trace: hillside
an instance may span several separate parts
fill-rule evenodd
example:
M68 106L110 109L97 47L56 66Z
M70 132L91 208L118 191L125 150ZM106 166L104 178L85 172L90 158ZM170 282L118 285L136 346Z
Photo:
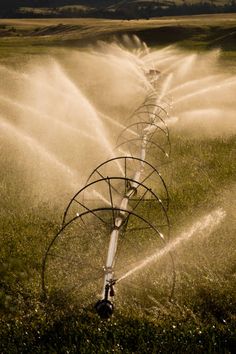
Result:
M8 18L13 17L95 17L132 19L135 18L147 18L174 15L185 15L194 14L215 13L236 12L236 4L235 0L224 0L212 1L208 0L204 1L196 0L191 1L189 0L182 1L178 0L161 1L157 0L127 0L123 1L105 0L91 0L87 1L83 0L45 0L41 1L37 0L19 0L21 1L11 0L9 1L3 0L0 5L0 17L4 17Z
M29 20L17 19L4 19L0 20L0 36L1 40L0 51L0 57L4 58L6 54L14 56L23 54L27 45L30 53L39 53L50 46L52 48L64 46L68 47L79 46L87 46L101 40L112 41L116 38L118 39L127 34L131 33L135 34L149 45L156 46L163 46L171 44L176 44L180 47L190 50L205 50L215 48L221 49L224 57L234 57L236 42L235 38L236 34L236 15L232 14L218 14L214 15L186 16L173 18L165 17L161 19L122 21L118 20L86 19L33 19Z

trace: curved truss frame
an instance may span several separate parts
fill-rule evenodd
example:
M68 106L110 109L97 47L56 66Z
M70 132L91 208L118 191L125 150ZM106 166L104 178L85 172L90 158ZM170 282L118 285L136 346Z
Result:
M89 176L86 182L86 186L90 180L95 173L97 173L100 177L105 178L99 171L100 168L114 161L124 160L125 161L124 166L125 164L125 178L127 174L127 160L131 160L140 162L141 163L150 167L153 171L153 172L148 175L142 182L143 183L155 173L161 181L165 190L166 194L166 199L165 199L167 203L166 209L167 211L169 207L169 203L170 199L169 194L166 183L165 182L160 172L151 163L146 160L141 159L141 158L129 156L119 156L110 159L102 163L95 168Z
M146 108L148 109L150 107L155 110L157 110L157 109L162 112L164 113L164 115L168 117L168 113L167 110L158 104L152 103L150 103L146 102L148 103L144 103L139 106L133 113L134 116L141 108ZM147 112L151 114L153 112L149 112L149 111ZM160 116L159 117L160 119Z
M90 187L93 185L96 185L101 182L106 182L104 183L108 184L109 190L109 194L111 191L111 181L123 181L126 183L137 185L134 187L132 187L136 192L141 185L143 187L145 191L143 195L140 199L140 201L144 199L142 198L149 192L153 197L153 199L157 201L161 207L164 214L167 222L168 230L170 229L170 223L169 218L167 212L167 210L162 201L157 195L156 193L155 193L143 183L128 177L103 177L103 178L93 181L88 184L79 190L71 199L68 205L65 210L63 217L62 225L64 225L66 222L67 215L70 208L73 202L77 203L78 204L88 211L92 211L92 209L86 207L83 203L78 201L76 198ZM115 210L116 208L113 204L113 199L111 195L110 194L110 199L111 205ZM136 206L132 209L134 210L136 209L139 203L139 201Z
M121 147L126 144L135 142L140 141L142 142L142 137L137 138L129 139L117 145L114 149L115 150L120 148ZM151 145L153 145L157 148L163 153L165 157L169 157L168 153L166 153L166 151L158 144L150 139L146 139L146 142Z
M47 248L44 256L42 264L41 279L41 285L44 298L47 298L47 294L45 278L46 274L46 269L49 253L52 247L56 241L67 227L77 220L82 220L83 217L89 214L91 214L97 217L96 212L105 211L111 211L113 214L113 211L121 212L129 215L123 220L123 226L131 215L139 219L148 225L148 227L154 231L158 236L163 243L163 245L166 245L166 241L163 235L154 225L144 218L138 214L137 214L130 210L113 207L102 207L98 208L87 210L79 215L77 215L62 226L55 236L53 238ZM172 264L172 271L173 273L172 278L172 282L171 291L169 296L170 300L173 296L174 289L176 276L173 256L171 252L169 252Z
M110 240L105 269L104 284L104 299L99 302L98 306L113 306L109 299L115 283L113 276L114 269L113 269L119 235L119 232L125 232L128 222L130 216L136 217L143 222L158 235L164 244L166 244L166 240L156 226L135 211L140 203L144 200L147 193L151 194L151 200L157 201L166 222L162 227L167 227L168 235L170 231L170 223L168 215L169 201L169 195L166 183L158 170L150 163L146 159L146 155L149 149L153 147L158 149L165 157L169 157L171 150L170 136L168 127L164 118L169 118L167 108L170 108L170 103L166 96L163 98L160 92L161 102L158 99L158 92L155 88L160 73L155 70L154 74L150 73L154 82L152 91L148 92L142 104L138 106L128 119L132 121L129 125L122 130L117 139L115 150L125 145L132 144L137 148L136 143L139 142L140 150L140 157L131 155L114 157L107 160L96 167L91 173L87 179L85 186L75 193L69 202L64 212L61 228L53 238L48 246L43 259L42 270L42 292L46 296L46 289L45 276L47 269L47 264L51 249L56 241L67 227L73 223L80 220L84 223L83 217L90 215L107 224L98 213L106 211L111 213L111 227ZM91 186L95 186L101 183L106 183L108 187L108 193L110 200L109 207L104 207L90 208L86 203L84 196ZM125 167L125 176L104 176L101 169L119 161L124 161ZM166 197L164 205L158 194L154 192L144 183L154 174L157 176L165 192ZM135 173L133 179L127 176L127 161L135 161L139 163L139 169ZM128 202L134 200L134 196L139 188L143 188L142 194L139 198L137 203L130 210ZM82 212L77 214L69 219L68 214L74 204L82 206ZM171 258L173 275L170 299L172 298L175 285L175 271L174 260L172 254L168 252ZM155 132L160 132L165 137L166 141L161 146L154 138ZM115 181L124 183L124 190L122 195L116 190L112 184ZM113 204L113 189L121 198L121 203L118 207ZM143 179L141 176L144 170L145 166L150 168L151 172ZM128 138L124 136L128 133L136 133L133 128L137 129L137 138ZM97 173L101 179L91 180ZM139 127L146 126L139 134ZM125 141L120 142L121 138Z
M155 99L156 102L158 96L161 92L161 91L156 89L151 91L147 94L147 95L143 103L145 104L146 103L150 100ZM170 108L171 105L170 100L171 102L171 98L166 95L165 96L161 98L161 102L165 104Z
M165 136L167 139L167 143L169 147L168 154L169 156L171 151L171 146L169 134L169 131L167 132L161 127L156 124L157 123L151 122L140 121L138 122L132 123L122 130L117 139L117 143L116 143L117 145L119 141L127 131L128 133L130 129L136 126L140 125L144 125L152 127L156 127L154 131L150 140L152 140L152 138L158 130L162 132ZM126 139L125 141L130 141L130 139ZM139 138L142 138L140 135Z
M154 112L150 112L147 110L142 110L144 111L138 110L130 116L130 120L131 119L134 117L138 117L142 114L143 115L147 115L148 117L150 122L155 122L156 119L160 120L161 122L164 126L169 137L169 130L167 125L164 119L160 117L161 116L157 114L159 113ZM156 105L154 103L152 106L156 107ZM145 108L145 106L143 106L139 108ZM153 117L153 118L150 117L154 116Z

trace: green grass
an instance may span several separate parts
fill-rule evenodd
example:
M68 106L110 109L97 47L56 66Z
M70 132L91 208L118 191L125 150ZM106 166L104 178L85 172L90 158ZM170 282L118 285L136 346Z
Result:
M225 14L221 15L206 15L175 17L165 17L161 19L139 20L126 21L122 20L84 19L27 19L29 20L0 19L0 35L1 39L0 48L0 60L10 56L21 56L25 54L39 54L47 48L46 50L53 50L49 47L66 46L72 47L77 46L86 46L99 40L111 40L113 35L120 36L125 33L129 33L136 34L149 45L160 46L164 46L170 44L175 44L186 49L195 50L205 50L213 47L222 48L224 52L235 51L235 38L236 18L235 14Z
M190 140L180 136L172 136L174 174L170 191L171 197L170 218L173 225L172 235L176 234L186 221L195 220L196 216L220 206L226 208L228 215L225 223L203 244L196 240L175 252L177 278L174 300L171 304L166 299L166 293L162 294L153 284L154 271L146 280L137 278L135 287L128 290L122 290L124 298L119 298L114 316L109 322L101 322L91 306L81 309L74 299L67 298L65 294L52 295L49 301L45 303L40 300L40 277L42 257L47 243L58 228L60 213L50 205L43 205L37 208L22 209L22 204L26 205L27 200L19 188L19 176L11 182L14 186L16 198L4 199L7 189L2 190L1 208L6 210L2 226L0 310L1 314L1 353L48 352L65 353L68 349L70 353L100 352L135 353L161 352L170 353L174 351L180 353L193 351L199 353L231 353L235 344L235 310L236 300L234 282L236 263L234 241L232 232L233 222L227 206L228 198L223 189L233 184L235 173L231 152L235 146L235 138L198 141ZM6 172L5 178L7 187L10 183ZM166 275L164 271L163 283L167 281ZM136 304L135 309L131 306L134 300ZM191 165L192 175L188 173Z

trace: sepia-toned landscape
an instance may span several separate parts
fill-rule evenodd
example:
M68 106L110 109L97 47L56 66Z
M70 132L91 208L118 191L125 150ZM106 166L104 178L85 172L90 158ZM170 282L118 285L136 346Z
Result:
M1 191L0 308L0 353L233 353L236 343L236 285L235 201L236 65L236 14L224 14L135 19L62 18L0 19L0 187ZM94 307L104 296L113 313L105 318ZM110 242L115 235L117 245ZM105 295L108 282L109 298Z

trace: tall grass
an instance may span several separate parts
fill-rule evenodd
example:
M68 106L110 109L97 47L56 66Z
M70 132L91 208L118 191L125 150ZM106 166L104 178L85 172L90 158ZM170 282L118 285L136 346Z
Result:
M232 202L235 191L233 187L235 172L232 152L235 147L235 138L221 139L195 140L173 135L172 140L173 160L172 167L170 219L173 226L172 238L198 216L219 206L227 211L227 219L209 238L194 240L175 251L177 279L174 299L171 303L160 291L161 286L165 287L168 275L168 265L158 284L153 277L164 267L161 263L145 273L145 281L141 278L132 279L120 291L114 316L110 321L102 322L95 313L92 304L86 307L70 298L64 293L55 293L45 302L40 298L41 290L41 263L46 246L58 227L61 211L56 206L63 204L65 200L55 202L56 207L52 204L41 204L34 206L30 204L31 196L27 195L25 180L6 156L1 156L2 181L1 186L1 290L0 295L1 331L1 342L0 347L2 353L67 353L111 352L122 353L176 352L217 353L232 353L235 345L235 324L236 314L235 273L236 269L233 213Z

